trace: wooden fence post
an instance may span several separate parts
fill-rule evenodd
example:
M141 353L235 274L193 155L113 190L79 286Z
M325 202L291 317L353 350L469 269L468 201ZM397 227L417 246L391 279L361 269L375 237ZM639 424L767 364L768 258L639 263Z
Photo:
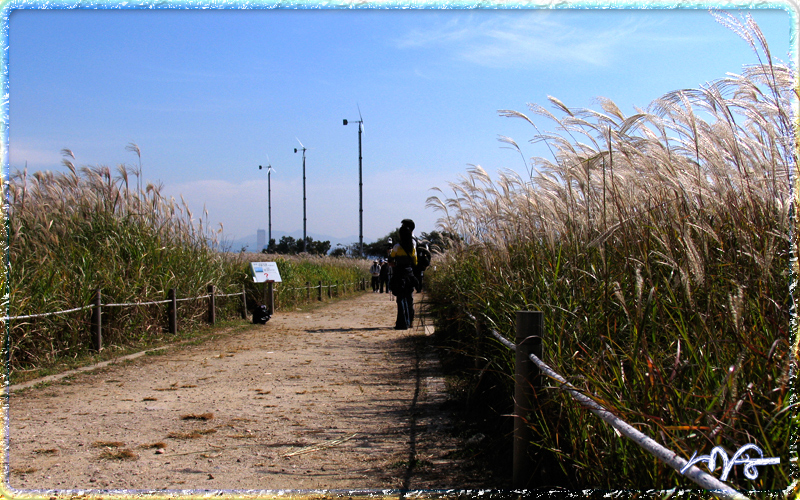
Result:
M213 325L215 322L215 294L214 296L215 289L213 284L208 285L208 292L209 296L208 307L208 322Z
M247 318L247 303L246 292L246 288L243 284L242 303L242 308L241 315L242 319L246 320Z
M474 346L474 369L477 370L480 368L480 364L479 359L482 352L481 347L482 341L481 343L483 332L482 323L480 319L478 319L475 324L475 334L476 336Z
M337 279L335 282L335 296L338 298L340 295L339 287L339 283Z
M532 433L528 424L535 409L537 396L536 391L541 385L539 369L529 358L530 353L542 358L543 313L536 311L518 311L516 315L516 337L515 378L513 464L513 487L518 488L524 488L528 486L533 474L534 461L529 452Z
M102 348L102 323L101 300L101 290L98 288L95 293L94 302L94 308L92 312L91 328L92 334L92 349L98 353Z
M267 294L269 314L270 316L274 314L275 307L274 296L274 286L273 288L274 283L271 281L267 283Z
M318 301L322 301L322 282L320 279L319 283L318 296Z
M331 299L331 286L330 282L327 282L327 294L329 299Z
M177 315L176 292L175 288L170 288L168 292L168 299L170 300L168 308L168 313L169 333L173 335L177 333Z
M309 301L310 303L311 298L310 286L310 282L307 281L306 283L307 295L307 301Z

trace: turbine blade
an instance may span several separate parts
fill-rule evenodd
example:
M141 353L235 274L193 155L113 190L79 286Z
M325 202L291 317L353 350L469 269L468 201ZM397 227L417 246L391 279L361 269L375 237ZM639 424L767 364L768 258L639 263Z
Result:
M296 139L298 140L298 144L299 142L301 146L301 148L306 149L304 145L300 141L299 138L296 137Z

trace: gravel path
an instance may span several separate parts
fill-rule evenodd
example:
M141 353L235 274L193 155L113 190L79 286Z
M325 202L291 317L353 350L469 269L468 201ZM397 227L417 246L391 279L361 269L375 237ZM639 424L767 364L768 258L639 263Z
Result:
M449 414L442 408L447 398L430 338L422 325L407 331L392 330L396 306L386 294L367 293L354 299L338 301L308 312L279 312L269 323L193 346L182 346L83 372L49 385L11 392L8 409L10 473L7 486L17 493L46 490L69 493L117 490L224 490L228 491L393 489L408 490L487 487L485 480L462 459L463 443L454 436Z

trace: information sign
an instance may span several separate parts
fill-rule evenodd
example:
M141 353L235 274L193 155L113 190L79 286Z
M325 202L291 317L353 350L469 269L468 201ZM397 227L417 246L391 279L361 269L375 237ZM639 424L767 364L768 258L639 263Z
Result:
M281 277L276 262L251 262L251 271L253 275L254 282L258 283L281 282Z

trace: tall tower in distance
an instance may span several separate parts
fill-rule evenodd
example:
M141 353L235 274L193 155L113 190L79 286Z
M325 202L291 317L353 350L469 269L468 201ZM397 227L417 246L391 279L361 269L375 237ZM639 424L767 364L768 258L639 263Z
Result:
M257 232L257 247L256 251L260 253L267 244L266 239L266 231L262 229L258 229Z

